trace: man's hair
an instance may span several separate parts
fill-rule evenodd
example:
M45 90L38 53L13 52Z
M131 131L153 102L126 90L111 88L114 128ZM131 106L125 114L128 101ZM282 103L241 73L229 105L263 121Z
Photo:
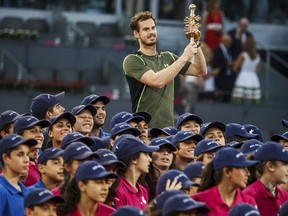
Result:
M144 21L150 19L152 19L156 25L156 19L152 14L150 11L141 11L143 12L139 12L134 15L131 19L130 23L130 27L132 31L137 30L135 31L139 32L139 22Z

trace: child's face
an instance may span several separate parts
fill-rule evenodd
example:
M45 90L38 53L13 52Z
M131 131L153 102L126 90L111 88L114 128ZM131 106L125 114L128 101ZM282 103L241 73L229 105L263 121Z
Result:
M26 216L57 216L56 211L56 205L55 201L50 201L40 205L34 206L33 210L28 208L25 209Z
M3 159L5 164L5 168L10 170L12 173L20 176L21 175L26 175L28 171L29 159L29 147L25 145L20 145L12 150L10 156L8 156L6 155Z
M199 134L200 130L200 125L197 121L193 120L188 120L184 122L180 125L180 131L190 131L194 134Z
M42 128L39 126L34 126L30 128L25 130L24 131L22 136L26 139L35 139L37 141L37 145L31 147L30 150L29 156L34 160L37 160L39 155L38 153L39 149L41 149L44 139L44 136L42 132Z
M81 196L85 196L95 202L105 202L106 199L108 194L109 189L109 185L106 178L101 178L103 179L92 179L88 180L87 184L82 184L82 186L84 190L81 190Z
M50 179L51 181L58 182L62 182L64 179L64 175L63 160L62 156L60 156L55 159L51 160L47 160L47 161L46 165L38 165L41 166L40 171L42 175L42 178L45 174L45 177Z

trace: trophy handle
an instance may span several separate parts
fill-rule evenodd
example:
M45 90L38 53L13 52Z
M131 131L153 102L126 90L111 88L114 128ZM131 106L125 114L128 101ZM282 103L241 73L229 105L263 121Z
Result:
M196 34L200 34L201 37L201 32L198 30L196 33L194 29L192 32L192 27L195 27L196 24L199 28L200 26L200 24L195 22L201 20L200 16L196 16L195 14L196 6L195 4L190 4L189 7L190 15L184 19L184 25L185 23L184 29L186 36L189 39L192 44L195 42L195 38L194 38ZM190 61L193 63L194 63L194 56L193 56Z

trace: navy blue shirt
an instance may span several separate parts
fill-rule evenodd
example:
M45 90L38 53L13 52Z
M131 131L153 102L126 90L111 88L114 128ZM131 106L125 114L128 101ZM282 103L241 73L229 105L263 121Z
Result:
M24 198L30 190L27 188L19 181L18 185L20 186L21 190L21 191L17 190L14 186L9 183L6 178L1 175L0 176L0 215L7 216L23 216L25 215L24 208Z

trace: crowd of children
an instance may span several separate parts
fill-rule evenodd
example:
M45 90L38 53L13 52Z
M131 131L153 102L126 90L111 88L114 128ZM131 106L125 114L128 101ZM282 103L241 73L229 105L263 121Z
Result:
M264 216L288 215L288 132L271 136L270 140L263 140L261 130L255 125L243 125L236 123L206 122L198 115L191 113L183 113L175 124L164 128L148 128L152 116L146 112L130 113L121 111L111 118L109 133L103 131L102 126L109 123L105 122L106 114L105 107L110 101L107 96L89 95L69 112L61 104L65 97L65 92L57 94L41 94L35 97L31 104L31 113L20 114L12 110L6 110L0 114L0 144L1 164L0 187L0 215L7 216L50 216L111 215L115 216L130 215L202 215L217 216L221 215L238 216L246 215L253 216L259 215ZM278 123L288 128L288 119Z

